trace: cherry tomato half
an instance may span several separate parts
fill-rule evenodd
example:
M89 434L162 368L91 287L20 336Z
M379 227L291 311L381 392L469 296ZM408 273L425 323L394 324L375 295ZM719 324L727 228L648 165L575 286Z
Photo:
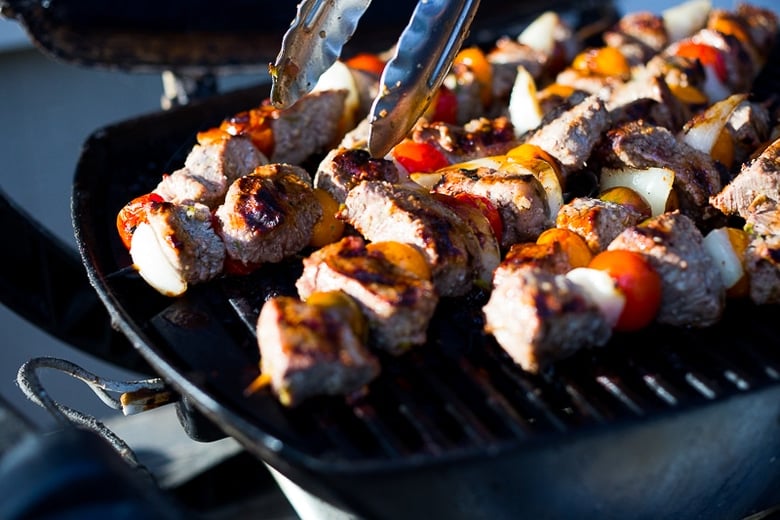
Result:
M728 76L728 72L722 50L706 44L687 41L681 43L674 54L682 57L698 59L703 66L711 66L719 79L722 83L726 83Z
M433 103L433 111L429 118L432 121L437 121L455 125L457 121L457 111L458 101L455 92L443 85L442 85L436 93Z
M503 236L503 222L500 213L495 205L492 201L485 197L463 192L454 195L454 198L459 201L470 205L478 209L484 215L488 222L498 243L500 244Z
M447 158L436 148L431 144L423 142L418 142L407 139L397 144L393 149L392 154L395 159L410 173L430 173L449 165Z
M130 201L119 211L116 221L117 230L124 246L129 250L133 233L138 225L147 221L147 213L149 206L153 203L159 203L163 202L162 197L155 193L148 193L135 198Z
M345 63L349 68L359 70L380 76L384 70L385 62L378 55L371 53L359 53L345 60Z
M662 295L662 285L660 276L643 255L637 252L626 250L608 250L595 255L591 261L589 267L605 271L614 279L618 288L625 297L625 304L614 330L625 331L636 331L650 324L655 318L660 307Z

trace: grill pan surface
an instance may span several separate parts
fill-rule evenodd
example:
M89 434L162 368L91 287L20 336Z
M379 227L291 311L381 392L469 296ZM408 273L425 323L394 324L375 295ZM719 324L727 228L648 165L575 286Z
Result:
M76 237L90 280L119 328L155 370L181 394L183 399L252 453L313 494L366 518L430 517L465 518L569 517L634 518L738 518L780 502L780 360L778 307L731 303L721 324L705 330L683 330L656 326L637 334L615 336L607 347L581 352L536 377L521 371L492 341L479 333L482 293L442 304L432 325L430 344L398 359L383 358L383 373L365 396L352 399L318 398L289 411L264 391L246 398L242 391L256 375L259 358L253 323L265 298L292 292L299 261L268 266L247 277L226 278L192 288L179 300L162 297L136 275L113 225L118 211L132 197L152 190L162 174L179 166L194 143L196 132L218 124L224 117L257 104L268 93L265 85L102 128L87 139L75 175L72 206Z

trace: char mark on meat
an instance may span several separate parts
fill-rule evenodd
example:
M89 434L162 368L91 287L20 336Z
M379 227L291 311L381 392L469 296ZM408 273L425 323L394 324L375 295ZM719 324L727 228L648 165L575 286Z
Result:
M380 372L379 362L337 309L308 304L290 296L278 296L268 300L261 309L256 329L260 353L261 373L271 378L271 388L285 406L295 406L312 397L323 395L346 395L356 392L376 378Z
M189 285L208 281L222 274L225 257L224 245L212 227L211 212L207 206L199 203L181 204L164 202L151 204L147 213L147 223L153 230L165 258Z
M550 121L523 137L523 141L538 146L557 159L561 166L564 178L585 167L593 149L602 134L610 124L609 115L604 103L597 95L591 95Z
M606 107L610 114L611 126L618 126L630 121L643 120L650 124L664 127L675 133L681 130L686 122L690 120L693 114L689 107L678 99L672 92L662 75L645 70L635 72L631 80L616 86L609 94L606 100Z
M625 14L611 29L605 32L603 37L606 44L619 49L632 65L637 65L645 63L655 55L663 50L669 44L668 35L662 17L656 14L644 11Z
M499 117L494 119L482 118L475 119L462 126L453 125L442 122L431 122L421 119L412 130L411 137L414 141L432 144L444 154L450 164L468 161L487 156L504 154L517 144L512 124L507 117Z
M330 193L339 203L343 203L349 191L362 180L375 180L384 181L395 184L401 181L401 174L393 161L386 159L376 159L371 157L367 150L360 148L355 149L343 148L331 150L320 164L314 179L314 186Z
M501 246L505 248L515 243L536 239L541 232L551 226L548 216L546 192L534 174L507 173L483 167L472 169L447 169L441 179L434 187L434 191L449 195L456 195L460 193L467 193L485 198L492 202L500 213L503 225Z
M612 240L625 229L639 223L644 218L639 212L626 205L588 197L578 197L561 207L556 222L556 227L569 229L583 237L594 254L605 250Z
M177 203L199 202L213 208L222 203L229 185L236 179L250 173L258 166L268 163L268 159L254 146L248 136L232 136L226 133L221 133L221 138L209 138L207 133L205 138L195 145L186 158L183 168L164 176L154 191L166 200Z
M780 139L776 139L753 161L744 164L739 174L718 193L709 199L712 205L727 215L738 215L744 218L749 218L754 205L769 201L780 204Z
M271 124L273 133L274 146L270 161L276 163L286 163L300 165L312 157L325 153L339 143L347 129L343 128L342 121L347 94L347 90L324 90L310 93L303 97L290 108L278 111Z
M675 176L673 186L678 197L681 211L699 224L706 222L720 214L709 203L709 198L721 190L721 174L714 160L708 155L680 141L668 129L639 121L634 121L609 130L595 154L603 166L615 168L637 168L664 167L675 171Z
M745 221L745 229L751 237L745 252L745 267L750 285L749 292L750 300L759 305L780 303L780 207L776 201L766 200L752 207Z
M228 256L232 259L247 265L278 262L300 251L309 244L314 224L322 217L322 209L313 192L308 173L300 167L281 164L272 164L258 167L254 172L235 181L228 190L224 204L217 209L215 214Z
M505 262L496 270L493 290L487 303L483 308L486 332L490 333L515 362L527 371L537 372L553 361L568 357L582 348L605 345L611 334L611 329L598 308L580 288L563 275L551 273L536 267Z
M433 285L429 280L422 279L394 264L379 251L367 251L363 238L351 236L322 248L303 260L303 272L296 284L299 294L304 300L314 292L340 290L353 298L368 321L369 329L374 345L395 355L403 353L412 346L425 343L428 324L438 302L438 297Z
M707 327L717 322L722 315L725 305L725 290L718 271L711 258L704 248L702 234L691 219L679 212L669 212L647 220L641 224L625 230L613 240L608 249L631 250L643 254L660 276L662 281L662 301L657 319L658 323L687 327Z
M396 185L381 181L363 181L349 192L340 216L370 241L395 241L414 245L422 251L429 264L437 291L442 296L452 296L463 295L471 289L475 276L474 255L480 251L479 242L467 224L450 209L423 190L412 187Z
M510 247L501 263L505 269L509 269L510 265L517 267L527 266L537 268L553 274L565 274L572 269L572 264L566 251L561 246L559 242L554 241L541 244L534 242L526 242L514 244Z

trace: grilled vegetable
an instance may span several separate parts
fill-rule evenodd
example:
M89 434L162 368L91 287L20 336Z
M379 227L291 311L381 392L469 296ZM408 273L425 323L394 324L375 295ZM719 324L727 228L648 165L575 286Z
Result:
M661 305L662 289L661 280L659 275L643 256L635 252L626 250L609 250L598 254L591 260L589 267L593 269L602 270L610 275L625 298L625 304L614 327L618 331L633 331L641 329L649 325L655 318Z

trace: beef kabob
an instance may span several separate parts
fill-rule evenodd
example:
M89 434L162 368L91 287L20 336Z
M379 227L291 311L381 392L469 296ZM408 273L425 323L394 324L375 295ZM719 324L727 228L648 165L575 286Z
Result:
M148 283L161 293L171 296L183 294L189 284L203 283L224 274L246 274L262 263L279 261L280 257L295 253L313 241L316 245L322 230L334 225L333 218L316 227L324 212L331 213L335 203L324 193L311 190L311 177L299 166L337 143L361 115L361 99L367 97L372 84L363 72L338 61L322 78L316 89L290 108L278 109L265 102L258 107L226 117L220 125L198 133L196 143L186 157L182 168L164 175L154 190L132 200L121 209L117 218L117 227L124 245L130 251L134 266Z

